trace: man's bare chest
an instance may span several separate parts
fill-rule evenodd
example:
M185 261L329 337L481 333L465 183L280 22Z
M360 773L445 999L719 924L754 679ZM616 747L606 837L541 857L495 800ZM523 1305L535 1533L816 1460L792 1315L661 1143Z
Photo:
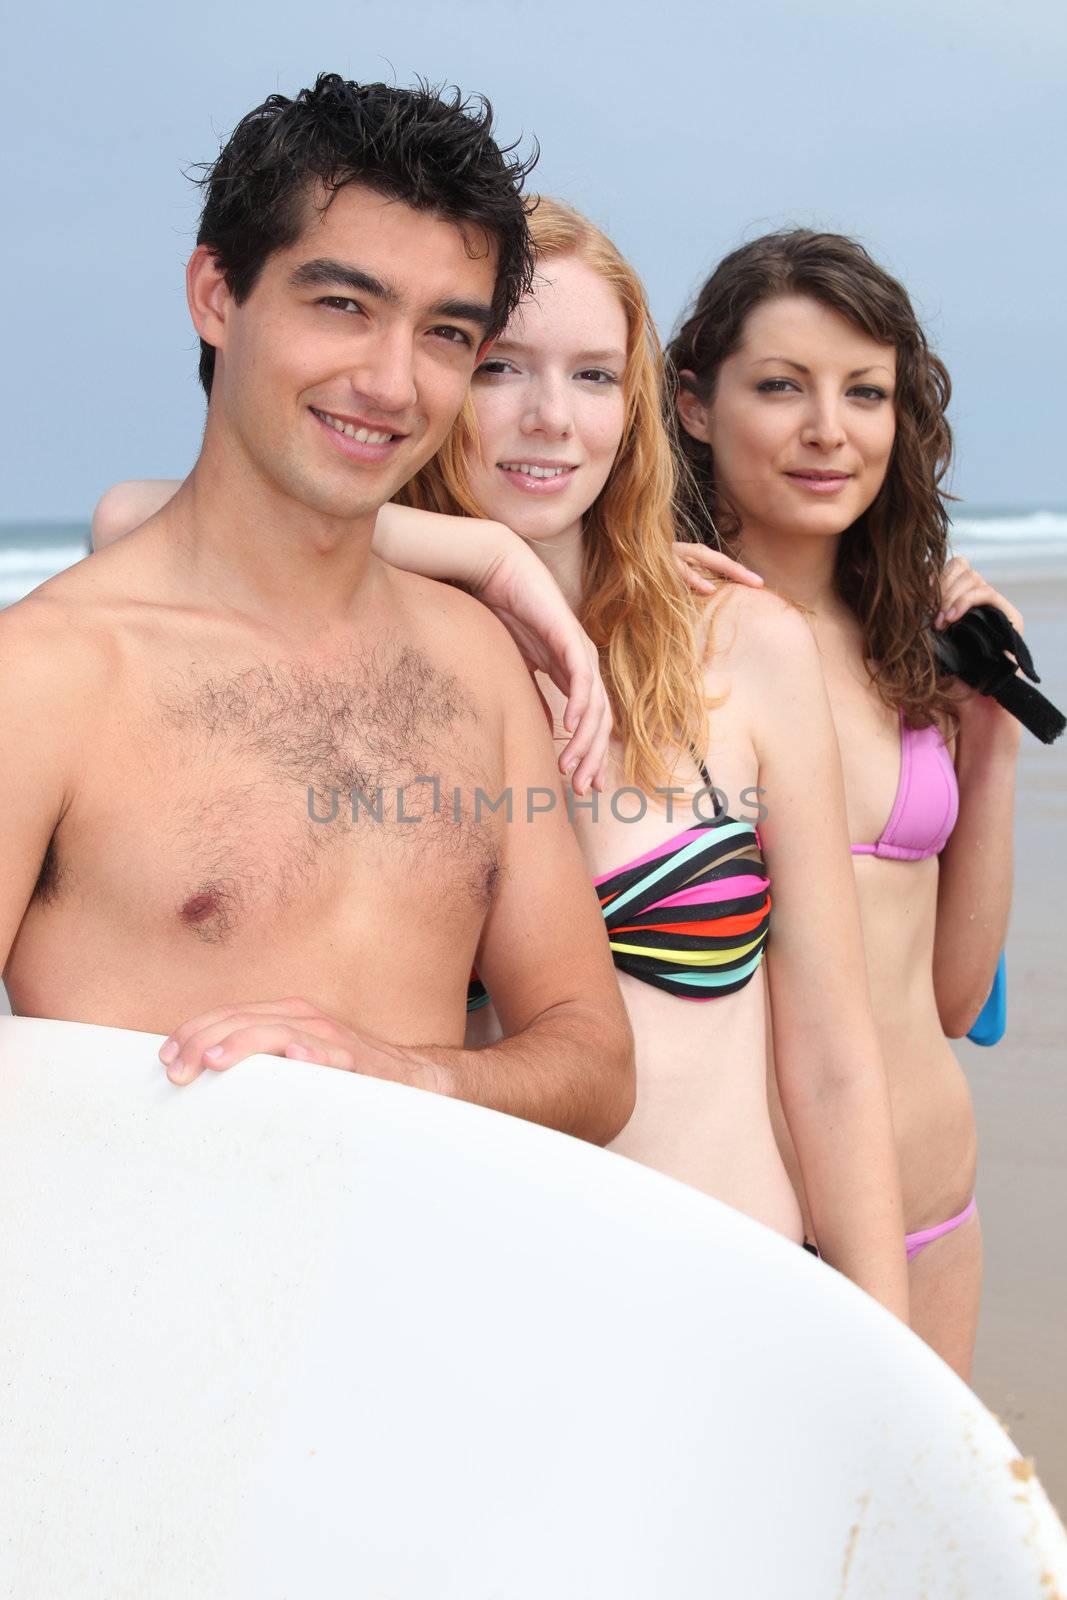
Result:
M417 649L390 643L328 663L260 660L207 668L195 662L161 665L131 684L101 721L88 770L55 839L47 887L56 899L68 892L144 925L146 937L165 929L192 940L220 944L263 935L308 918L345 918L388 908L399 918L425 911L427 885L462 919L483 913L491 893L499 843L492 815L475 819L470 804L455 804L455 796L491 786L500 764L499 740L463 681Z

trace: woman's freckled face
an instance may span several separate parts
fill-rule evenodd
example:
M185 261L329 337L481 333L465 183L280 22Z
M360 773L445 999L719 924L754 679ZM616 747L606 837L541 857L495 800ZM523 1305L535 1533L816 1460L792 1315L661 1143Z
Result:
M526 539L543 540L580 528L582 519L599 495L611 471L622 438L625 402L622 383L627 355L627 320L618 293L591 268L576 257L550 258L539 265L534 298L525 302L476 371L471 389L482 452L468 461L469 484L485 516L505 523Z
M740 348L722 364L706 420L706 438L713 452L717 484L740 516L743 530L830 536L842 533L874 502L888 470L895 434L894 387L896 372L896 350L871 338L837 313L808 297L792 294L764 302L748 316Z

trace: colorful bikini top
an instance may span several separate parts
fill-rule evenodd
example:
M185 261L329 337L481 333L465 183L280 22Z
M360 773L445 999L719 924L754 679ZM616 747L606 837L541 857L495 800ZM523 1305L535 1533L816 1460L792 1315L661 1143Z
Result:
M726 815L702 761L697 763L715 808L715 819L698 823L614 871L595 879L615 967L669 993L693 1000L710 1000L745 987L760 964L770 925L770 886L755 825ZM489 996L473 974L467 1002L468 1012L486 1003Z
M900 772L896 796L890 817L876 844L855 844L851 846L852 854L874 855L880 858L911 861L923 860L939 854L945 846L957 819L959 806L958 782L951 756L936 725L918 729L909 728L900 713Z

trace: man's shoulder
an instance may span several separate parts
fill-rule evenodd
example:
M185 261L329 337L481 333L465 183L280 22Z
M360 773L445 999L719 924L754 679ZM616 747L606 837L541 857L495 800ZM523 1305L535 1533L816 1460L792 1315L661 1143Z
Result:
M430 629L466 655L476 649L481 660L506 669L509 665L522 667L521 657L507 630L486 605L455 585L405 571L391 570L390 576L412 618L422 627Z
M73 699L90 694L102 678L113 655L113 641L102 615L88 606L92 589L73 568L50 579L24 598L0 611L0 676L9 694L51 697L56 692Z

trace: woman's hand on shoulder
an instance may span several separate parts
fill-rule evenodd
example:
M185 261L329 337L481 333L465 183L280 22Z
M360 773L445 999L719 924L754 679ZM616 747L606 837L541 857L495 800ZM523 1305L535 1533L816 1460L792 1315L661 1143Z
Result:
M956 556L947 563L940 580L940 607L933 626L940 631L957 621L971 609L981 605L990 605L1000 609L1021 636L1024 632L1024 623L1020 612L962 557Z
M699 594L711 594L716 592L720 581L725 579L755 588L763 587L763 579L748 567L721 552L695 541L675 541L673 548L674 558L680 574L690 590Z
M142 524L165 506L180 486L181 480L129 480L115 484L102 495L93 512L91 527L93 551L99 551Z

